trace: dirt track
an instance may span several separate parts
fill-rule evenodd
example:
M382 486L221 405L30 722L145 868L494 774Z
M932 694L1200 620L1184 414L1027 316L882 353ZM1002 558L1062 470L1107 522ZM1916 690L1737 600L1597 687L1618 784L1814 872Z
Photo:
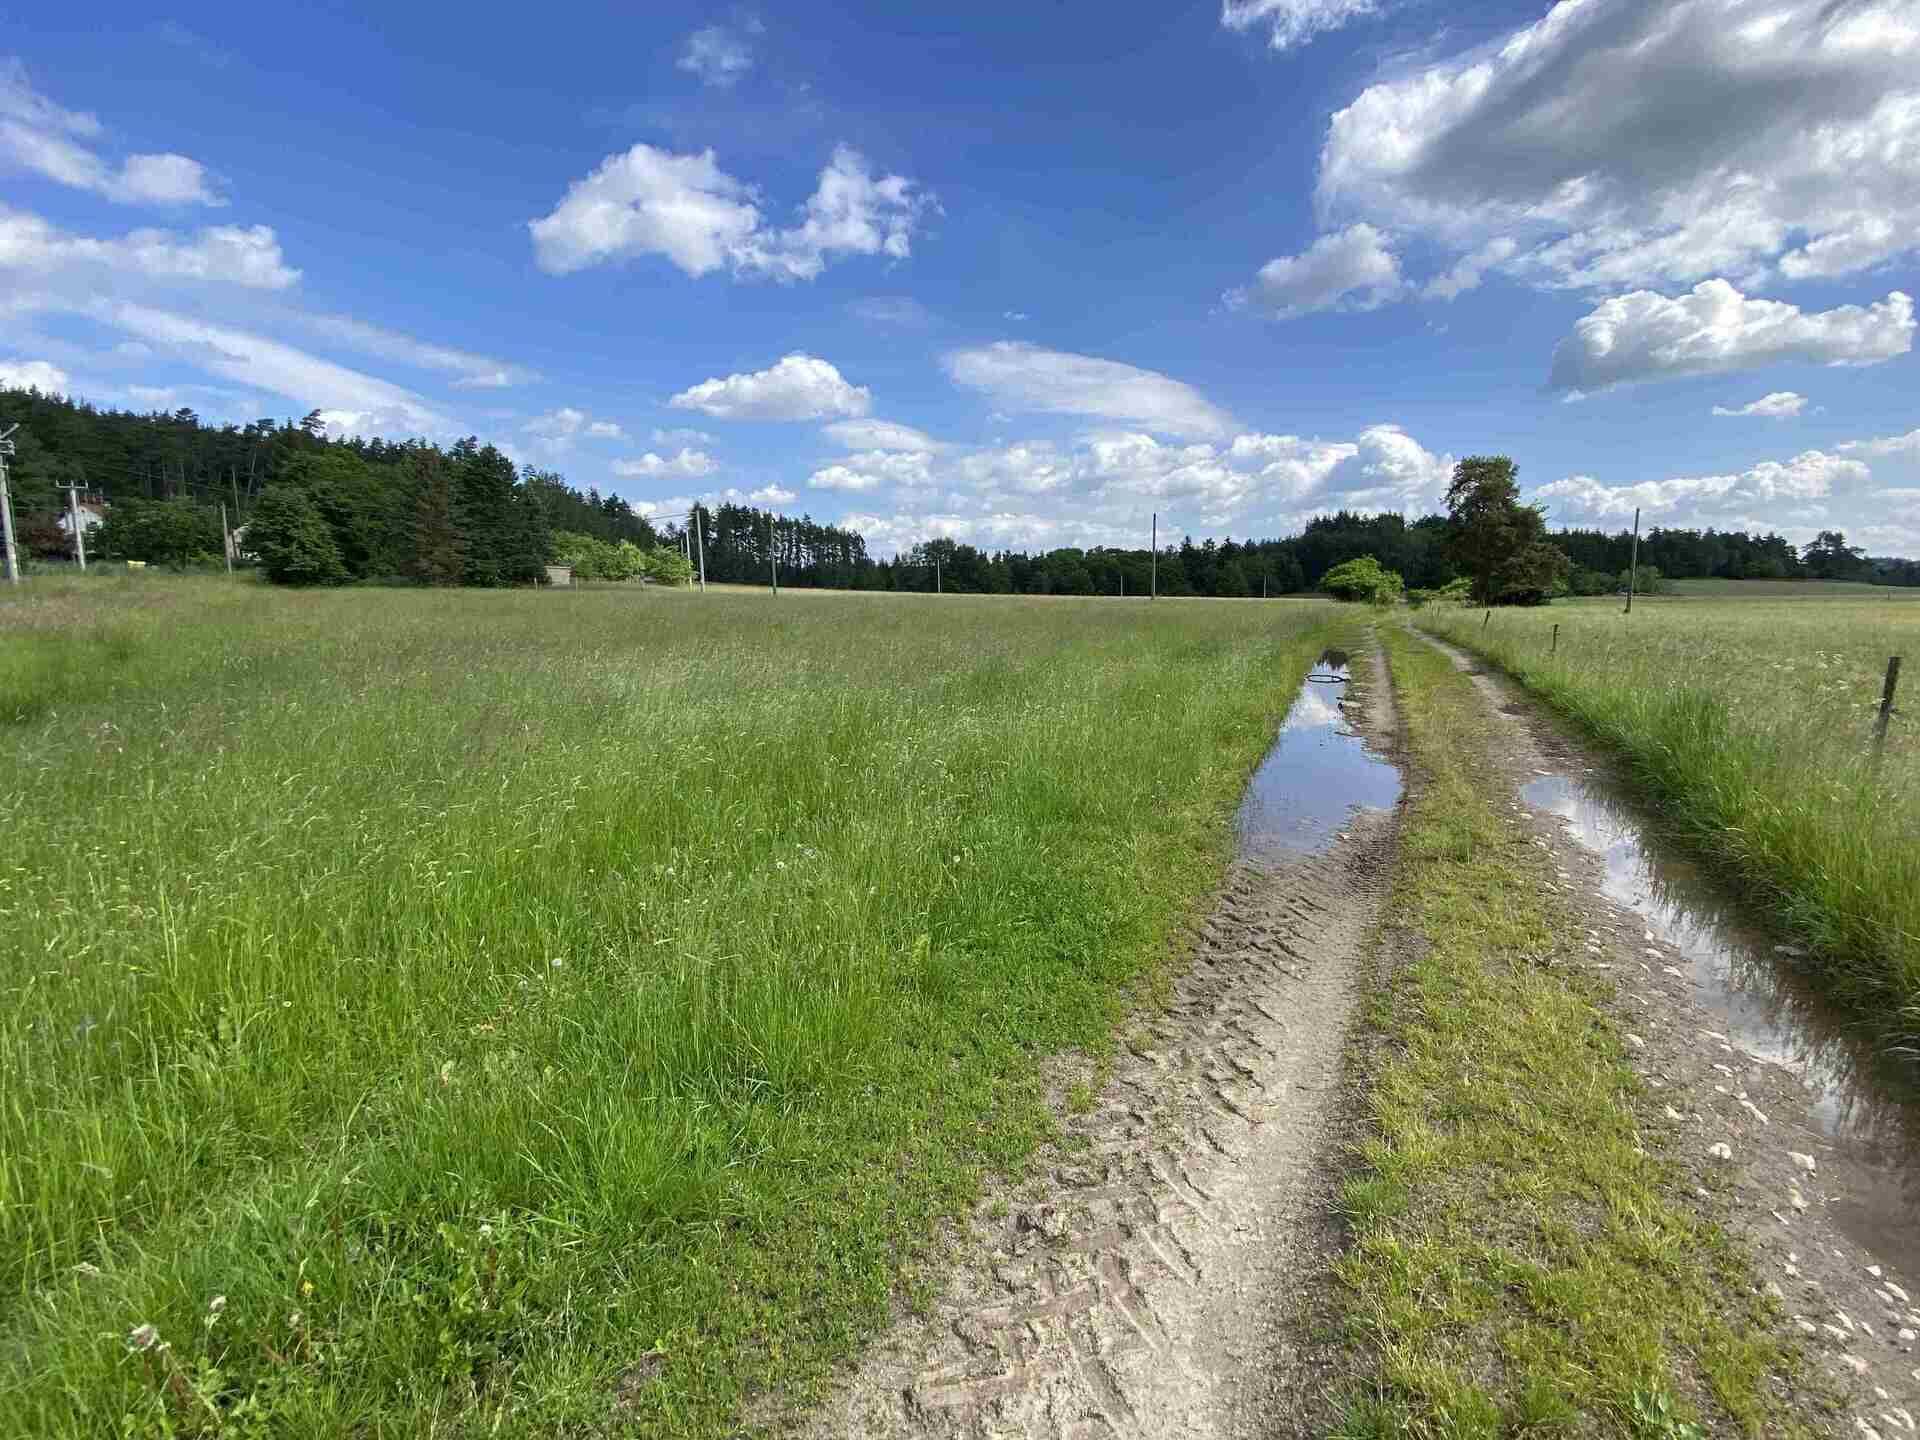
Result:
M1704 1213L1746 1239L1758 1282L1781 1304L1781 1331L1808 1354L1816 1387L1829 1393L1801 1397L1808 1421L1817 1422L1837 1399L1839 1413L1825 1418L1856 1437L1914 1435L1920 1410L1920 1275L1901 1274L1842 1232L1839 1216L1884 1180L1859 1169L1827 1139L1811 1113L1815 1098L1787 1066L1741 1051L1729 1041L1727 1020L1709 1009L1684 972L1685 957L1645 927L1640 917L1599 894L1601 860L1571 839L1559 817L1521 805L1520 788L1544 774L1605 775L1605 766L1567 736L1523 690L1460 650L1429 640L1472 678L1498 726L1494 756L1513 792L1494 799L1526 814L1536 841L1557 864L1563 893L1587 919L1586 963L1619 986L1612 1008L1629 1041L1634 1066L1649 1088L1640 1114L1648 1148L1666 1153L1691 1176L1696 1201Z
M1144 1020L1087 1113L1063 1116L1064 1140L1046 1153L1027 1187L987 1197L951 1245L955 1270L927 1316L903 1318L872 1350L856 1376L813 1425L815 1436L1012 1437L1051 1440L1266 1434L1275 1407L1273 1363L1292 1286L1322 1237L1323 1139L1338 1106L1338 1086L1365 938L1376 914L1394 839L1395 816L1376 812L1352 822L1326 852L1233 867L1164 1013ZM1377 659L1367 685L1370 728L1390 734L1390 692Z

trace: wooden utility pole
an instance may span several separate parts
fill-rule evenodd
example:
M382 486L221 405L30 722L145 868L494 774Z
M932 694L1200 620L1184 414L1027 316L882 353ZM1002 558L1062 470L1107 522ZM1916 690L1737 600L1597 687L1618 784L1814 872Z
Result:
M1636 507L1634 521L1633 537L1630 560L1629 585L1624 613L1630 614L1635 590L1637 585L1637 559L1638 535L1640 520L1640 508Z
M19 427L15 424L0 432L0 523L4 528L5 573L9 582L18 585L20 577L8 478L7 460L15 454L15 445L11 437Z
M226 504L222 501L221 508L221 514L223 534L223 549L225 554L226 572L230 577L233 572L233 552L234 546L232 534L229 528Z
M942 594L941 560L937 550L934 556L934 564L936 580L936 595Z
M777 570L777 555L775 547L775 525L773 516L769 514L769 550L770 572L772 587L772 593L776 598L779 594Z
M704 530L702 513L697 504L694 511L695 531L698 553L700 591L704 594L706 590L706 578L704 562Z
M1150 600L1157 600L1157 512L1153 512L1152 518L1151 541L1150 579Z

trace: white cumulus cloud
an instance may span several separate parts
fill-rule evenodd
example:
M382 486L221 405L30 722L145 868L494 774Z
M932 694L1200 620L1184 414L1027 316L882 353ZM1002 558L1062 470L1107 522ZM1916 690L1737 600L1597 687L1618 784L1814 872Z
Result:
M718 465L710 454L684 447L674 455L664 456L654 452L646 452L637 458L617 460L612 467L614 473L624 478L656 478L669 477L696 478L712 473Z
M197 204L215 206L226 203L212 189L210 174L199 162L175 153L130 154L116 166L99 155L90 143L102 137L105 129L92 113L65 110L33 88L22 60L12 57L0 63L0 161L61 184L88 191L116 203L162 205Z
M1332 308L1370 310L1398 296L1404 289L1399 267L1384 235L1369 224L1357 223L1337 232L1320 236L1304 253L1276 258L1261 267L1251 285L1228 292L1224 300L1230 307L1255 306L1280 319Z
M944 361L955 382L983 393L1011 413L1059 413L1083 415L1141 425L1152 431L1177 436L1218 437L1230 432L1232 420L1191 386L1155 371L1101 358L1040 348L1023 342L1004 341L950 353Z
M1714 416L1731 417L1793 418L1801 414L1807 402L1805 396L1791 391L1775 391L1739 407L1712 406Z
M70 378L65 371L44 360L0 359L0 389L38 390L44 393L68 393L71 385Z
M287 265L274 231L266 226L212 226L189 234L155 228L137 229L119 237L105 239L66 232L33 213L0 208L0 267L46 275L85 272L131 274L164 281L204 281L268 290L288 289L298 281L301 272Z
M1766 461L1743 472L1608 485L1588 475L1576 475L1538 487L1529 498L1550 503L1556 524L1572 519L1611 521L1631 516L1637 508L1649 515L1682 515L1686 518L1748 514L1757 508L1825 501L1847 487L1861 485L1871 477L1869 467L1862 462L1811 449L1785 461Z
M568 274L596 265L659 254L694 278L723 268L740 279L811 280L832 260L848 255L883 255L894 260L908 257L916 228L935 201L911 181L899 175L874 175L860 153L844 145L835 149L794 227L768 226L752 186L720 169L713 150L681 154L638 143L628 151L608 157L594 173L574 183L553 213L529 223L538 264L551 274Z
M708 379L672 396L668 403L675 408L694 410L721 419L777 421L805 420L837 415L864 416L872 403L869 389L849 383L831 362L799 352L785 356L769 369Z
M1848 305L1822 312L1806 312L1789 303L1745 296L1727 281L1718 279L1699 283L1688 293L1670 298L1651 291L1636 291L1601 302L1555 348L1548 385L1555 390L1588 393L1619 384L1740 370L1786 361L1839 365L1871 365L1908 353L1915 331L1913 300L1900 290L1869 306Z
M1814 278L1856 273L1911 252L1920 233L1920 13L1910 0L1566 0L1487 46L1404 70L1370 86L1332 118L1321 154L1317 196L1322 213L1426 231L1440 242L1469 249L1497 236L1519 241L1504 267L1547 286L1654 287L1723 276L1752 289L1767 277Z

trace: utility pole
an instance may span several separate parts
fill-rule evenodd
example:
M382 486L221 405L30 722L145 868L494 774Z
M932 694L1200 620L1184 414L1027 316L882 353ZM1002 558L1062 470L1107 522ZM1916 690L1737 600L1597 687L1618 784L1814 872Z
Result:
M936 577L936 595L942 594L941 564L939 555L936 551L934 558L934 565Z
M79 482L69 482L55 487L68 491L70 520L73 531L76 560L80 571L84 573L87 567L84 539L84 528L79 508L78 493L83 487Z
M706 578L704 562L704 529L702 513L700 507L696 505L694 512L695 529L698 557L700 590L703 595L706 590Z
M0 432L0 521L4 526L5 571L9 582L17 585L20 579L8 477L7 461L15 452L15 445L11 437L19 427L15 424Z
M1637 585L1637 554L1640 517L1640 508L1636 507L1634 521L1633 537L1630 562L1629 586L1624 614L1631 614L1634 592Z
M228 526L228 517L226 504L223 500L221 507L221 514L223 534L223 548L225 556L226 572L230 577L233 572L233 551L234 547L232 534Z
M779 594L777 568L777 554L775 546L775 525L773 516L769 513L769 552L770 572L773 596L777 598Z
M1150 600L1157 600L1157 512L1153 512L1152 519L1150 574Z

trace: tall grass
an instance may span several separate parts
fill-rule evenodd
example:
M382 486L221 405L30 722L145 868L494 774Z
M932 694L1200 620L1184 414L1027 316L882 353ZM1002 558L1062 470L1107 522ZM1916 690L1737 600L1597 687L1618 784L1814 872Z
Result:
M1630 617L1608 602L1496 613L1484 629L1481 612L1423 611L1419 624L1487 655L1624 755L1677 831L1718 863L1815 949L1814 968L1829 987L1903 1040L1920 1039L1920 701L1912 671L1920 655L1920 603L1829 599L1816 604L1741 600L1670 600L1638 605ZM1876 768L1869 743L1887 658L1907 656L1907 694ZM1560 625L1558 649L1550 653L1551 626Z
M1233 801L1331 622L1324 606L845 598L788 605L751 595L288 593L212 580L40 586L0 606L0 833L0 1431L35 1435L541 1433L562 1429L724 1434L748 1395L776 1385L797 1394L882 1317L912 1248L973 1193L984 1167L1014 1165L1044 1131L1036 1061L1066 1046L1098 1046L1223 862Z

